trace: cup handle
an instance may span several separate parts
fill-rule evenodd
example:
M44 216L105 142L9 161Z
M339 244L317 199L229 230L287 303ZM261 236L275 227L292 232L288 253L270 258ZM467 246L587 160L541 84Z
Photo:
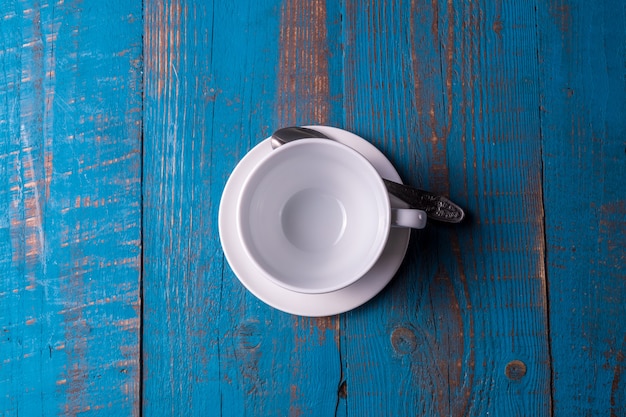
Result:
M401 227L408 228L421 229L425 227L427 219L427 216L425 211L417 209L393 208L391 210L391 227Z

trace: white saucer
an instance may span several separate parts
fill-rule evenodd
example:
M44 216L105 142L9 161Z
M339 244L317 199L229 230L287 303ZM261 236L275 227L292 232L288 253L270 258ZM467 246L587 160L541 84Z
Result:
M320 294L309 294L290 291L272 282L246 255L242 244L238 237L236 222L236 209L238 197L243 183L252 169L267 155L272 151L270 140L266 139L248 152L235 168L226 184L219 207L219 232L224 254L233 271L243 285L253 294L268 305L285 312L297 315L315 317L335 315L354 309L371 299L387 285L400 267L408 246L410 235L410 229L396 228L391 229L386 247L378 261L363 277L350 286L333 292ZM341 129L325 126L307 126L323 133L333 139L353 148L367 158L383 178L401 182L399 175L389 160L373 145L356 135ZM402 208L402 203L391 197L392 205Z

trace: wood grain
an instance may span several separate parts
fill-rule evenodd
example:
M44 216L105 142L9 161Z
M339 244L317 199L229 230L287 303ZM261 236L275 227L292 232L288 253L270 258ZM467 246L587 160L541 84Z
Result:
M219 338L220 306L209 301L220 299L221 281L208 279L210 273L223 268L212 234L214 206L205 204L212 201L209 197L214 180L210 163L213 153L218 155L224 150L213 142L212 130L203 128L203 122L211 123L218 88L207 71L215 52L210 47L213 16L211 8L188 7L178 2L154 2L145 3L144 66L144 270L143 281L144 303L143 351L143 415L179 415L202 407L207 415L219 415L221 406L219 391L219 361L209 361L219 353ZM194 27L186 22L190 15L195 16L199 26ZM190 38L196 39L195 50L187 47Z
M148 1L146 5L145 67L144 264L144 415L301 415L330 414L335 410L340 379L339 351L336 346L337 320L316 321L294 317L266 306L242 287L225 262L220 245L217 226L218 207L225 182L240 158L282 122L299 122L275 97L279 97L325 122L331 113L328 102L329 78L313 61L326 58L326 51L317 49L320 33L302 33L307 21L304 14L297 27L289 27L296 6L275 1L222 3ZM303 58L293 56L305 41L309 46ZM277 82L291 78L298 87L292 90ZM314 15L323 25L324 11L321 2ZM306 99L298 96L304 89L312 95ZM279 63L294 60L283 68ZM302 70L303 59L310 65ZM290 45L280 50L279 44Z
M225 181L241 156L278 126L308 121L326 123L338 114L328 95L339 87L329 82L328 65L334 61L325 42L327 18L323 1L315 4L267 2L234 5L171 2L147 2L146 7L145 197L144 318L144 415L308 415L334 413L342 375L337 345L338 319L312 320L291 316L264 305L241 286L223 259L217 231L217 210ZM309 29L311 19L320 25Z
M626 69L624 65L626 54L626 11L623 2L552 1L539 9L540 33L540 79L542 83L541 122L544 145L543 149L547 255L550 302L550 333L552 352L554 415L626 415L626 387L623 374L626 349L626 276L624 269L626 262L626 151Z
M541 135L538 117L539 87L537 77L535 8L532 4L387 1L368 5L358 2L346 2L345 28L346 126L376 143L398 165L406 182L449 195L469 211L469 220L459 229L432 224L415 236L404 265L390 286L374 302L347 314L345 353L348 414L364 415L373 410L382 415L548 415L550 411L550 377L544 260L541 159ZM513 360L526 366L525 375L504 372Z
M139 2L93 2L88 8L78 2L5 1L0 4L0 279L0 415L137 415L139 411L139 364L141 169L141 8Z
M67 1L6 0L0 3L0 415L290 416L361 415L533 416L626 415L626 281L623 269L626 256L626 67L626 10L622 1L552 0L545 2L387 0L377 1L271 0L227 2L189 0ZM406 183L447 195L466 209L469 219L461 226L432 225L414 234L405 261L389 286L367 304L342 315L313 319L289 315L265 305L242 287L225 261L217 230L218 207L227 178L244 154L280 126L319 123L346 128L374 143L395 165Z

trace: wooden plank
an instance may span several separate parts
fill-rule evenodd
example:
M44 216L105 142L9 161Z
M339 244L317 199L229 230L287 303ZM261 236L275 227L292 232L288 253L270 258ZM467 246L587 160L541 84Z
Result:
M626 53L626 10L622 1L589 2L564 0L541 3L538 14L540 38L540 77L542 81L542 121L547 249L547 268L549 279L550 331L552 351L554 416L589 415L626 416L626 321L626 276L624 270L626 255L626 163L624 134L626 130L626 70L624 64Z
M467 209L470 217L462 227L431 226L416 235L403 266L389 287L371 303L348 314L342 344L346 373L348 414L481 416L488 415L548 415L550 411L550 377L544 263L540 125L538 120L539 96L535 5L528 3L392 1L371 3L345 2L345 90L346 126L376 143L396 163L406 182L449 195Z
M0 7L0 179L0 388L0 415L137 415L139 411L140 220L141 78L141 1L90 2L89 8L79 2L39 2L25 1L4 1Z
M321 122L337 123L341 115L329 97L340 93L341 84L327 75L341 56L333 47L333 55L326 46L341 37L326 37L326 20L331 30L340 31L339 8L331 21L322 2L213 2L148 1L145 6L145 148L144 345L144 412L145 416L180 414L182 406L186 415L313 415L334 413L337 403L337 391L342 377L336 337L340 323L337 318L314 320L295 317L266 306L242 287L225 262L218 236L217 217L221 195L228 176L244 153L282 124ZM311 19L321 25L310 26Z
M322 0L285 0L281 4L276 109L274 127L316 124L342 127L343 117L343 68L341 42L342 28L341 3ZM288 357L290 369L297 371L284 375L284 383L290 387L289 407L286 412L279 415L301 416L336 415L345 396L344 372L340 338L344 321L342 316L315 318L291 317L289 324L295 341L293 350Z

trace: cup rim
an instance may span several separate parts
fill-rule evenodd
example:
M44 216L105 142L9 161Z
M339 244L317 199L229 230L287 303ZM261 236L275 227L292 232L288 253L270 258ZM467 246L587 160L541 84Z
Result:
M307 138L302 140L298 140L285 144L271 152L253 168L243 182L237 201L236 210L236 218L237 232L247 257L259 270L264 272L265 277L279 286L295 292L311 294L319 294L335 292L353 284L363 277L376 263L382 254L389 238L391 226L391 208L389 196L381 176L371 163L357 151L346 145L327 138ZM347 279L339 280L335 285L316 288L298 286L288 282L284 278L274 276L273 271L268 271L256 257L247 240L242 229L244 209L242 208L246 195L253 192L251 184L255 178L278 155L285 152L291 152L299 147L313 145L318 146L331 146L349 155L361 164L376 184L377 189L369 192L376 192L384 201L384 208L382 223L387 226L382 228L382 234L378 237L378 241L372 256L368 259Z

